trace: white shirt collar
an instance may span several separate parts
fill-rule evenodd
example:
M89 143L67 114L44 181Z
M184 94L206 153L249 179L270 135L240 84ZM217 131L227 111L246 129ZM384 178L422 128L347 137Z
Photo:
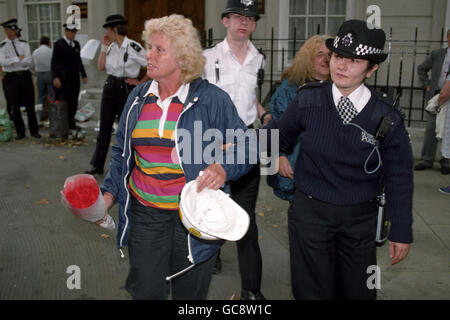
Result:
M72 45L69 43L73 42L71 43L74 44L74 40L72 41L70 40L65 36L63 37L65 41L66 41L69 46Z
M119 49L123 49L124 47L126 50L127 45L128 47L129 42L129 38L126 36L125 36L121 46L120 48L119 47L117 43L115 42L114 42L110 45L118 47Z
M256 48L250 40L248 40L248 46L246 58L244 62L248 61L258 54L258 50ZM223 42L223 51L225 55L228 52L232 53L231 49L227 40L227 38L225 38Z
M165 99L171 99L176 96L180 101L183 105L184 104L187 98L189 91L190 84L188 83L186 84L182 84L178 89L176 93ZM147 92L144 96L146 96L150 94L152 94L160 98L159 93L159 85L157 81L153 80Z
M353 91L348 97L355 107L357 109L358 113L362 111L362 110L370 99L371 95L371 93L369 89L363 84L361 84L358 88ZM337 106L339 99L343 96L341 92L339 90L333 82L332 88L333 98L335 105L336 106Z

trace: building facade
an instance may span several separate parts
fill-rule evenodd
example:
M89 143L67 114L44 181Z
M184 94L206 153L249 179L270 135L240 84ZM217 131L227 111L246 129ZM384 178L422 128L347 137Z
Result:
M272 83L279 79L282 70L289 62L295 52L309 36L319 33L335 34L340 24L345 20L355 18L379 23L391 40L387 44L385 50L391 53L390 58L377 73L376 85L394 87L399 85L420 87L416 70L418 64L422 62L430 51L444 45L445 31L450 28L450 0L263 0L259 0L261 18L253 37L256 46L262 48L266 54L266 80L263 86L261 96L265 97L269 96ZM53 42L61 37L63 33L62 24L72 18L74 11L68 10L71 5L77 5L80 9L81 29L77 36L82 44L90 38L101 39L104 33L102 25L109 14L121 13L129 20L129 34L131 38L142 42L141 36L145 20L154 17L162 16L173 13L179 13L191 18L201 35L205 45L221 41L225 35L225 29L221 22L220 16L226 4L226 0L82 0L75 1L63 0L0 0L0 22L16 17L22 30L22 37L29 42L32 50L38 46L39 38L44 35L49 36ZM86 65L90 81L86 88L101 88L105 74L96 70L96 61L92 61ZM420 100L420 92L412 92L416 100ZM1 93L0 107L4 107L4 97Z

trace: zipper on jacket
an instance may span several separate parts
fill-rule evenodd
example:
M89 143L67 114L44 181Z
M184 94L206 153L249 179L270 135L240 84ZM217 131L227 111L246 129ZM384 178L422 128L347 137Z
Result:
M177 134L178 126L179 121L184 112L186 112L190 107L191 109L192 105L198 101L198 97L196 97L192 100L195 102L190 102L187 106L180 114L180 115L177 120L175 127L175 145L177 153L178 159L180 159L180 166L184 174L186 174L185 173L180 156L178 144L178 138Z
M123 184L125 189L127 193L127 197L124 209L124 215L126 220L119 243L119 250L121 254L121 258L125 258L125 256L122 250L123 244L123 240L128 226L129 220L127 214L127 210L129 203L130 197L126 182L129 171L129 163L131 156L131 141L128 146L129 154L128 158L126 162L127 166L127 171L125 175L124 174ZM127 139L128 129L128 125L129 117L133 108L137 105L137 101L139 100L139 96L137 96L134 101L129 110L127 114L125 128L124 142L123 149L122 157L126 156L125 155L125 152Z

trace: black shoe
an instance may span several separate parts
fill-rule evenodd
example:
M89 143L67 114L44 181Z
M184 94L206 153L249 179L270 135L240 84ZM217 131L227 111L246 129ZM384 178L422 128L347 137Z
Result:
M241 300L267 300L259 290L248 290L242 289L241 292Z
M15 138L15 140L20 140L25 138L25 135L23 134L19 134L21 135L17 135Z
M450 167L441 167L441 173L445 175L450 174Z
M103 174L103 169L100 169L95 167L91 167L90 169L85 171L85 173L93 175L100 174L100 175Z
M220 256L217 256L216 260L214 264L212 273L214 274L218 274L221 273L222 265L221 261Z
M41 138L41 135L38 133L34 133L30 135L33 137L39 139Z
M433 166L428 166L423 163L421 163L417 164L414 168L414 170L419 171L426 170L424 169L429 169Z

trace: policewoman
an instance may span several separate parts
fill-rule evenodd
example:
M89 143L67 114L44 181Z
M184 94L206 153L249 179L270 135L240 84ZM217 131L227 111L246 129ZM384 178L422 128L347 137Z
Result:
M17 134L16 140L25 138L25 128L20 109L21 106L25 106L27 114L28 124L31 136L36 138L40 138L37 120L35 112L34 89L30 69L32 62L32 58L29 45L25 40L21 40L19 35L21 30L17 25L17 19L11 19L1 24L8 38L0 43L0 64L4 73L3 86L5 97L7 101L8 112L14 123Z
M103 28L106 28L106 34L103 38L100 54L98 60L98 70L102 71L105 70L108 75L103 89L101 105L100 122L100 130L97 139L96 148L91 161L92 167L85 173L94 174L103 174L104 166L110 143L113 124L116 119L120 117L128 95L135 86L140 83L138 76L142 67L146 67L146 52L140 44L127 38L127 21L122 15L116 14L107 17ZM149 78L145 76L144 81Z
M290 153L300 135L302 145L294 171L295 191L292 212L288 218L288 226L290 243L291 275L293 292L295 299L374 299L377 291L369 284L376 264L376 250L375 241L377 210L377 196L381 194L383 187L387 200L387 210L391 223L389 238L389 248L391 264L399 262L407 255L412 238L412 227L413 161L410 143L400 112L393 108L393 102L365 86L363 81L373 75L387 56L383 51L385 40L384 31L359 20L348 20L341 25L336 37L326 41L326 45L332 52L330 63L331 83L312 83L304 85L281 118L272 121L267 127L280 130L280 151ZM385 138L377 134L382 122L388 125L388 130L383 130Z

